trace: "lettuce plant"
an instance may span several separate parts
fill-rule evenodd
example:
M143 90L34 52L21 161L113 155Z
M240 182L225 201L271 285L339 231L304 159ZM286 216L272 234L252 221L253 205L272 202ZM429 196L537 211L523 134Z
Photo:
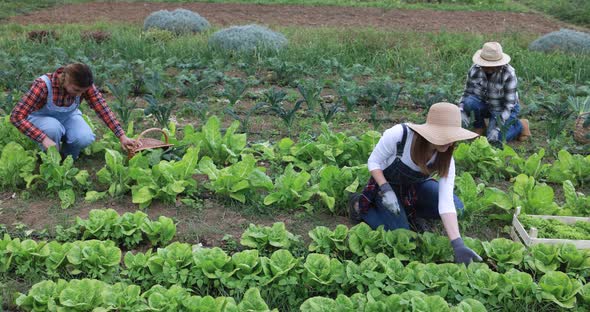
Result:
M90 277L107 281L113 278L119 269L119 264L121 260L121 250L111 241L105 241L92 240L88 241L75 241L66 256L68 261L68 272L73 275L83 274Z
M570 243L567 243L560 246L558 256L560 262L565 264L565 272L568 272L568 274L576 274L582 277L586 277L590 276L590 251L586 250L581 250L577 249L575 245Z
M297 236L286 230L284 222L275 222L272 227L264 226L259 226L252 224L242 233L240 244L247 247L255 249L265 254L270 253L278 249L286 249L288 250L301 244L302 242L299 236Z
M529 247L529 253L525 257L525 265L533 271L539 273L546 273L551 271L555 271L559 268L560 264L558 257L558 253L559 249L555 245L543 244L537 244Z
M19 144L11 141L3 147L0 159L0 188L10 189L14 189L25 184L27 177L32 176L32 174L37 162L35 155L27 151Z
M332 255L332 256L344 253L348 251L348 245L346 241L348 237L348 229L345 225L339 224L332 232L328 227L318 226L308 232L309 237L313 240L308 246L309 251Z
M191 125L184 127L184 138L178 143L181 145L188 145L199 146L201 156L209 156L216 165L223 166L237 162L241 153L246 145L246 134L235 133L239 126L239 122L234 120L222 135L219 117L213 116L208 119L206 123L202 128L200 132L195 132Z
M525 248L522 244L514 242L505 238L497 238L488 242L481 242L486 253L487 257L495 261L499 271L503 272L513 267L519 267L522 263L524 259Z
M31 176L27 178L27 187L30 186L34 179L39 178L45 183L47 192L57 192L61 201L61 207L65 209L71 206L75 203L75 188L86 188L89 183L89 175L87 171L76 168L73 164L73 159L70 155L62 161L62 157L55 147L50 147L46 153L41 153L42 164L39 169L40 175Z
M359 257L363 257L372 256L382 251L383 247L383 235L384 231L382 227L379 227L378 230L374 231L365 223L361 223L349 229L349 247L351 252Z
M584 185L590 178L590 155L584 156L577 154L572 155L567 150L559 150L557 160L553 162L552 166L549 168L547 180L550 182L561 183L566 180L570 180L575 185Z
M590 214L590 197L576 191L573 183L569 180L565 180L562 185L565 199L565 203L562 209L563 214L567 215L586 216Z
M196 285L196 279L203 276L201 275L195 275L193 271L194 264L192 250L191 246L187 244L175 242L164 248L159 248L156 253L150 257L147 263L147 266L156 283L167 286L177 284L189 287Z
M314 195L319 195L323 200L326 205L333 204L333 199L323 192L318 191L318 185L310 185L311 175L304 171L299 172L295 171L292 164L289 164L285 169L283 174L276 179L273 191L270 192L264 199L264 205L274 205L289 210L304 207L311 211L313 208L309 202Z
M319 178L319 191L324 193L331 199L327 199L328 209L332 212L338 214L343 214L349 194L356 192L360 185L359 178L357 174L358 169L347 167L340 168L331 165L321 167L318 172ZM362 166L361 170L366 170L366 166Z
M77 226L84 232L82 238L85 239L92 238L100 240L106 240L117 230L116 227L120 216L114 209L94 209L89 212L88 219L83 219L79 217L76 217Z
M242 299L238 305L238 311L259 311L278 312L278 310L276 309L271 310L263 299L258 288L252 288L247 290Z
M21 240L17 238L9 241L9 237L5 236L4 241L7 243L6 250L10 255L12 263L8 262L15 269L15 273L19 276L24 276L28 274L40 274L42 271L42 264L47 255L40 252L46 243L47 242L39 242L29 239Z
M267 191L272 189L273 185L272 180L265 173L265 168L256 166L256 159L250 154L246 154L242 156L242 160L222 169L217 169L212 159L206 156L199 162L199 167L200 171L208 175L209 181L205 186L219 195L226 195L244 204L247 199L255 200L257 194L261 191Z
M151 168L149 166L149 160L142 155L135 156L130 162L130 176L135 180L137 184L132 186L132 199L133 203L139 204L140 208L145 208L149 206L153 199L160 199L167 202L175 202L177 196L182 193L189 194L195 191L196 181L192 178L197 169L199 148L190 147L186 152L181 161L167 161L163 160Z
M141 226L141 230L147 237L150 242L153 246L163 246L167 244L172 240L176 233L176 225L173 220L169 218L164 216L160 216L157 221L152 221L146 218Z
M312 253L307 255L305 262L303 265L304 269L302 278L305 284L312 286L315 292L322 293L322 294L336 292L342 283L345 275L345 267L340 261L323 254L318 254Z
M551 301L564 308L574 308L576 301L576 296L582 288L582 284L576 279L568 277L565 273L556 271L549 271L539 281L539 287L541 291L540 296L545 300Z
M537 183L533 177L529 177L523 174L519 174L515 179L512 188L513 206L515 207L520 206L523 213L532 214L544 214L549 215L553 214L557 211L558 207L554 201L554 193L552 188L544 183Z
M105 149L105 166L97 172L98 182L109 186L107 193L112 197L117 197L125 194L130 191L131 178L129 174L129 168L125 166L123 155L117 151L109 149Z
M507 158L517 156L513 149L504 144L504 149L500 150L491 146L485 137L481 137L470 143L461 143L455 150L453 155L458 168L475 176L481 177L484 181L488 181L503 179L507 176L511 176L514 174L512 167L507 165Z
M202 271L203 275L208 279L218 279L224 275L225 275L225 272L231 272L231 257L226 254L223 250L218 247L210 248L204 248L196 247L193 253L194 268Z
M463 172L456 180L456 184L457 194L464 204L466 214L471 215L482 213L494 206L507 210L512 208L512 202L509 196L501 190L495 188L487 187L482 183L477 184L469 172Z
M550 164L543 164L542 161L545 154L545 151L542 147L539 151L529 156L526 160L518 156L514 156L510 159L510 163L514 166L516 171L523 174L533 177L538 180L546 177L547 172L550 167Z
M416 251L417 247L416 241L418 236L415 232L404 229L396 229L396 230L384 232L383 235L383 239L388 248L391 248L393 251L393 255L398 259L402 261L407 261L412 259L413 255Z

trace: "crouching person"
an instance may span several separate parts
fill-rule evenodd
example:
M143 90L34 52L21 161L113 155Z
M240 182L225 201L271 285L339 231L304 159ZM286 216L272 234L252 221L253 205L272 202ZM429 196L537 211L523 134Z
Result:
M44 151L52 146L56 146L64 158L70 155L76 160L81 151L95 140L95 136L90 127L83 118L79 107L83 98L88 104L114 133L119 139L123 148L128 149L134 145L135 141L127 137L115 116L108 106L102 95L94 84L92 72L86 64L74 63L59 68L54 72L43 75L34 81L29 91L25 94L12 111L10 118L11 123L27 136L38 143Z

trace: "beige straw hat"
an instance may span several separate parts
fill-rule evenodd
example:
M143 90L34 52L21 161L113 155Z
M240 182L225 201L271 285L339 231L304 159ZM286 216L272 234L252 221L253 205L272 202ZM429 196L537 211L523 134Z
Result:
M501 45L497 42L486 42L483 46L483 48L477 51L472 57L473 63L481 66L488 67L492 67L501 66L509 63L511 59L510 56L504 53Z
M445 102L441 102L432 105L429 110L427 117L426 123L421 125L415 124L407 124L410 128L419 134L432 144L437 145L446 145L457 141L475 138L479 135L463 128L462 128L460 108L454 104Z

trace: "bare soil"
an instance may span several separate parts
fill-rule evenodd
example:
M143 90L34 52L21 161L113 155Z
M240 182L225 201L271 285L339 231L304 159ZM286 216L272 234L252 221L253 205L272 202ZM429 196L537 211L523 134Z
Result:
M172 10L180 7L197 12L215 26L224 26L253 23L276 26L335 27L372 27L390 30L408 30L425 32L438 31L484 33L510 32L514 31L541 34L557 30L568 25L534 13L448 11L340 7L328 6L267 5L251 4L187 3L128 3L98 2L96 3L72 4L54 7L25 15L13 17L5 21L10 23L29 24L51 23L49 24L90 23L100 21L142 24L144 19L151 13L158 10Z

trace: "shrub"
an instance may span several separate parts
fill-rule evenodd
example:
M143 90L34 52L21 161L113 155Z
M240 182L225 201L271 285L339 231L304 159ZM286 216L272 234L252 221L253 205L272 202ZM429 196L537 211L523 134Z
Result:
M101 43L109 39L110 39L111 36L109 32L99 31L83 31L82 34L82 38L85 40L89 41L93 41L97 43Z
M197 13L184 9L177 9L173 11L162 10L151 13L144 21L144 30L148 30L152 28L166 30L176 34L180 34L194 32L201 32L211 27L208 21Z
M547 34L534 41L529 45L529 49L534 51L551 52L558 50L566 52L579 53L590 53L590 34L585 33L568 29L561 29L561 30Z
M40 42L42 43L47 41L50 39L58 39L58 36L56 32L52 30L47 31L45 30L34 30L29 32L28 32L27 36L29 40L34 41Z
M275 32L265 27L252 24L253 25L235 26L220 30L213 34L209 40L209 46L212 48L219 49L224 51L241 52L249 52L257 50L271 51L275 51L279 50L287 45L288 41L281 33Z

